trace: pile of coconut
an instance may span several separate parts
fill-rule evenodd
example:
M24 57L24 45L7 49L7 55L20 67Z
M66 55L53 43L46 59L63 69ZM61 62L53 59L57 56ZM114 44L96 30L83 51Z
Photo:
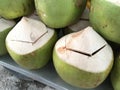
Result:
M70 85L82 88L94 88L100 86L104 82L111 72L111 81L113 86L115 90L120 90L120 78L119 73L120 66L119 61L120 61L118 53L113 53L117 51L115 51L112 45L108 42L112 42L116 45L120 43L120 32L119 28L120 24L120 14L119 16L120 8L120 0L87 0L71 0L40 0L16 0L12 1L6 0L0 0L0 43L1 41L0 48L0 55L6 55L8 52L10 56L22 69L31 69L29 70L40 69L46 66L49 62L53 62L54 67L59 76L67 83L71 84ZM117 57L116 62L114 63L114 56L118 56ZM14 3L17 2L18 4ZM119 46L118 45L117 50ZM113 67L114 64L114 68Z

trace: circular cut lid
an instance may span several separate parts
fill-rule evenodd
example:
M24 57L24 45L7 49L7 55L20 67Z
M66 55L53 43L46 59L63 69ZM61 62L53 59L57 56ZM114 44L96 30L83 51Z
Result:
M113 59L113 53L111 48L103 38L98 34L90 27L87 27L87 28L78 32L69 34L65 36L58 41L55 46L55 50L57 54L61 59L62 60L71 65L82 70L85 70L89 72L96 72L96 73L105 71L111 63Z

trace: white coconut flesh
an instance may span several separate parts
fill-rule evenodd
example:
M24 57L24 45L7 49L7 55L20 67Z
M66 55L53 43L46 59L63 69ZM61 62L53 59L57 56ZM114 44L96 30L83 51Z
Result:
M46 27L42 22L32 19L24 17L23 17L19 23L10 31L6 39L7 46L13 51L18 54L23 54L21 55L26 54L32 52L35 50L38 50L36 49L40 48L48 42L54 34L54 30L50 29L51 28L46 28Z
M112 3L118 6L120 6L120 0L105 0Z
M1 32L9 28L12 28L15 24L15 22L10 20L5 20L7 19L0 18L0 32Z
M88 8L86 8L83 13L83 14L80 19L77 23L68 27L70 30L74 31L78 31L87 27L90 25L89 20L89 12Z
M55 50L59 58L70 65L71 65L81 70L87 71L90 72L97 73L105 71L111 63L113 59L113 55L111 47L107 44L105 40L99 35L90 27L88 27L84 30L80 31L76 33L69 34L65 36L58 41L55 46Z

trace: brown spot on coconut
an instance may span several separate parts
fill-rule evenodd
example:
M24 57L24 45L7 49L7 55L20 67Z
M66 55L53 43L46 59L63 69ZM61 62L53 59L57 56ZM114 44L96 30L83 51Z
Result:
M66 49L66 47L60 47L59 49L58 47L58 52L63 53L65 53Z
M73 39L72 35L76 34L74 33L72 33L65 36L58 40L56 44L55 45L53 53L53 59L56 71L63 80L72 85L75 86L83 88L94 88L100 85L106 78L110 72L113 65L113 58L114 60L112 48L108 44L105 40L90 27L88 27L78 32L82 34L78 34L78 36ZM62 49L62 54L58 49L62 47L64 47L67 49ZM67 44L69 41L69 45Z

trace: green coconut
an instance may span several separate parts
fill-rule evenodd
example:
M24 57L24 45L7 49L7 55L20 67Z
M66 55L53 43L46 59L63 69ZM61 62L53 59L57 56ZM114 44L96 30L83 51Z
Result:
M73 23L77 20L78 20L85 8L86 4L87 1L85 0L45 0L47 1L43 0L35 0L35 6L37 10L37 12L43 22L48 26L54 28L62 28L67 26Z
M114 57L113 56L113 52L111 48L103 38L94 31L91 27L87 27L87 28L78 32L72 33L65 36L58 40L56 44L55 45L53 53L53 60L55 68L59 76L66 82L74 86L82 88L94 88L100 85L107 77L110 72L113 65L113 61Z
M63 30L64 34L69 34L70 33L79 31L89 26L90 26L89 19L89 10L90 9L86 8L83 13L79 20L79 21L74 24L67 27Z
M41 68L46 65L51 58L52 54L52 50L57 38L57 36L54 30L46 27L43 23L37 20L24 17L23 17L19 23L11 30L7 36L6 41L6 46L8 51L10 55L16 63L20 65L22 67L26 69L36 69Z
M99 33L106 39L113 42L120 44L120 29L119 31L120 23L120 14L119 16L120 8L120 1L118 0L91 0L91 4L90 17L90 22L94 29Z
M31 14L34 10L34 0L0 0L0 16L1 16L7 19L13 19L23 16Z
M0 56L7 54L7 49L6 48L5 41L6 37L9 32L13 27L15 24L15 22L13 21L8 20L1 18L0 19Z
M112 85L114 89L115 90L120 90L120 53L116 56L114 66L112 71L111 74L111 79Z

